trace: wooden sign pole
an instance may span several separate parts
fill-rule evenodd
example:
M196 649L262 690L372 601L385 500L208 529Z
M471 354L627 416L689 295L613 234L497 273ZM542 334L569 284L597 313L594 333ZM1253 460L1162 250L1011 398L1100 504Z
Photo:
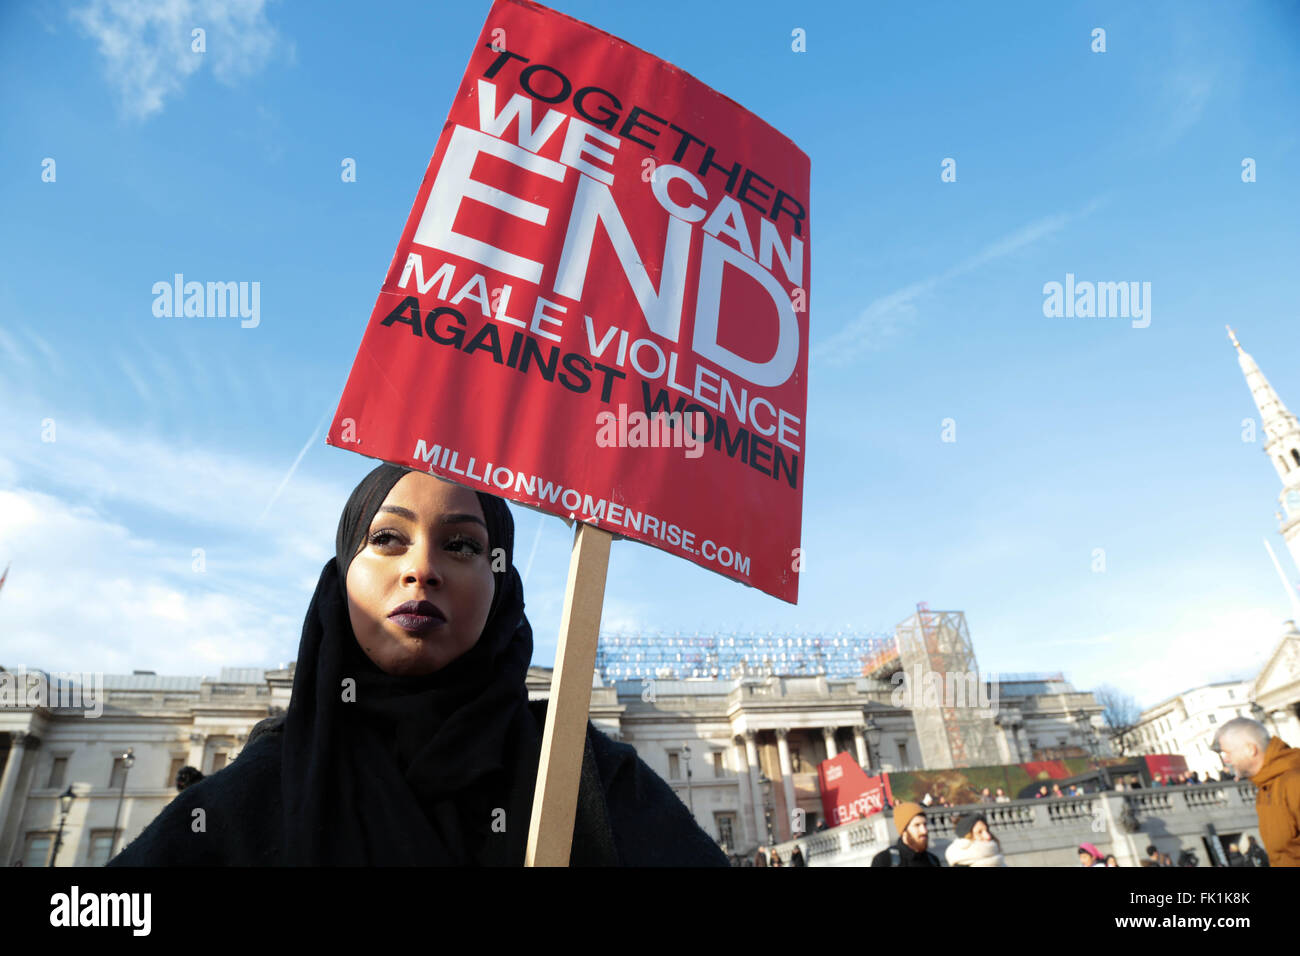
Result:
M594 668L612 533L578 521L576 528L542 742L532 809L525 866L567 866L569 862L588 719Z

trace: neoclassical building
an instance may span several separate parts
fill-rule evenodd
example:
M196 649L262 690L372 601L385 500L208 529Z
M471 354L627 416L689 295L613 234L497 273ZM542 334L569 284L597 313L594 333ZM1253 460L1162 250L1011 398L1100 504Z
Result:
M96 708L57 706L53 698L44 706L6 703L0 710L0 859L7 865L47 865L58 841L58 865L101 865L140 831L177 794L174 783L177 771L186 764L212 774L235 758L253 724L288 704L293 669L278 670L224 668L216 678L161 676L146 671L127 675L96 675L104 693ZM62 812L60 794L73 793L65 818ZM24 673L29 684L40 675Z
M1252 717L1251 680L1213 683L1194 688L1166 699L1143 711L1131 731L1125 735L1123 750L1130 754L1181 754L1186 758L1188 769L1203 775L1207 773L1216 775L1224 768L1212 746L1218 727L1228 720L1241 716Z
M1178 753L1185 755L1190 770L1217 774L1224 766L1212 748L1217 729L1225 722L1236 717L1252 718L1262 723L1270 734L1293 746L1300 745L1300 631L1293 620L1284 623L1281 636L1255 678L1249 680L1208 684L1178 694L1142 712L1140 719L1125 740L1125 752L1137 754Z
M1300 746L1300 631L1294 621L1287 621L1282 635L1252 684L1252 696L1259 709L1254 715L1263 722L1270 733L1282 737L1290 746Z
M589 718L606 733L633 745L646 763L671 784L705 830L730 850L747 852L758 844L788 839L798 824L811 833L823 814L815 768L827 757L847 749L865 769L914 770L924 763L912 709L895 705L898 686L879 679L765 675L723 680L638 680L595 683ZM215 677L173 677L144 672L103 676L102 714L48 702L43 706L0 706L0 859L7 865L47 865L58 842L57 865L100 865L142 830L174 796L176 770L188 764L210 775L236 758L253 724L288 706L294 667L271 670L225 668ZM999 680L996 714L987 719L999 758L1008 763L1100 752L1099 706L1090 694L1076 692L1060 675ZM532 667L528 679L530 698L548 696L551 670ZM60 795L73 794L64 816Z
M925 766L912 708L895 706L897 685L879 679L773 675L746 679L627 681L593 689L592 721L636 747L641 758L672 785L702 827L730 849L746 851L760 844L789 839L798 822L810 833L824 817L816 767L824 760L846 750L867 772L915 770ZM987 717L1001 763L1017 763L1039 759L1109 753L1099 731L1101 707L1090 693L1076 692L1060 675L1032 676L998 681L996 714Z

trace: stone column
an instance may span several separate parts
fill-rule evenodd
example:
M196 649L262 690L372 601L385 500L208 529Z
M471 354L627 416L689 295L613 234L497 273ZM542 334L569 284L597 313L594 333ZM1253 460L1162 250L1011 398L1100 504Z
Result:
M191 746L187 760L188 765L192 766L201 772L205 772L203 768L206 745L206 735L196 732L192 732L189 736Z
M779 728L775 731L777 736L779 761L785 799L786 809L782 823L778 830L778 837L784 840L792 839L792 822L791 815L796 806L794 785L792 777L793 771L787 739L789 729Z
M1293 747L1300 746L1300 717L1293 710L1284 709L1280 712L1279 721L1279 728L1286 743Z
M831 726L824 726L822 730L828 759L832 758L838 754L835 738L836 727Z
M733 737L732 744L734 757L738 768L737 781L740 811L738 815L736 832L734 836L734 845L729 848L733 853L748 845L746 839L752 835L755 844L762 843L762 838L756 828L751 834L747 833L750 823L756 818L754 809L757 799L753 794L745 747L739 738Z
M763 792L759 781L760 771L760 764L757 749L756 740L757 736L755 731L747 730L744 735L745 740L746 760L751 791L753 798L753 811L754 831L757 843L762 844L766 842L767 836L764 817Z
M1015 726L1015 738L1019 755L1017 762L1027 762L1034 760L1032 749L1029 744L1029 739L1027 734L1027 730L1024 724L1020 723Z
M856 725L853 729L855 748L859 765L865 770L871 770L871 765L870 755L867 742L865 737L866 729L865 725Z
M16 731L10 733L11 745L3 775L0 779L0 865L8 866L12 863L11 846L20 836L20 818L26 799L15 799L19 777L27 751L37 749L40 744L39 738L31 734ZM15 835L13 839L7 841L4 836L11 828Z
M1278 736L1288 745L1294 747L1300 743L1296 738L1296 732L1295 728L1296 718L1287 708L1276 708L1268 712L1265 720L1266 728L1272 736Z
M1126 832L1119 823L1127 801L1124 793L1102 792L1095 796L1100 802L1101 817L1110 839L1111 851L1120 867L1138 867L1144 855L1139 855L1133 835Z
M998 724L996 737L1001 761L1004 764L1011 764L1020 762L1014 758L1012 749L1010 745L1010 737L1013 732L1010 726Z

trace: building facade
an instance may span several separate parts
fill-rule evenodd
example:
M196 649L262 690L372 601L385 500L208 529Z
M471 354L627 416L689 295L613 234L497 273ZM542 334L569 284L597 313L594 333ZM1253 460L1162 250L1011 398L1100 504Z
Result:
M591 696L590 720L604 732L635 747L643 760L673 787L704 830L730 851L741 853L815 829L823 814L816 770L822 760L846 750L868 771L920 769L923 760L912 709L900 704L898 684L867 678L771 675L723 680L645 679L604 683L598 677ZM54 704L0 707L0 855L7 865L48 866L58 843L57 865L101 865L144 828L176 794L175 773L186 764L210 775L236 759L254 723L288 707L294 667L272 670L226 668L215 678L161 676L156 674L104 675L100 714ZM1099 753L1100 707L1090 694L1076 692L1058 675L1004 680L986 687L997 708L988 718L988 734L1004 763ZM549 692L551 670L532 667L527 678L530 698L545 698ZM59 796L74 794L65 816Z
M1252 697L1258 709L1252 711L1252 716L1261 721L1272 735L1280 736L1290 746L1300 746L1300 631L1294 621L1287 621L1281 636L1252 684Z
M1217 729L1226 721L1240 716L1251 717L1251 690L1253 682L1246 680L1208 684L1194 688L1169 698L1142 712L1137 723L1125 738L1125 752L1132 754L1180 754L1185 757L1189 770L1202 774L1217 774L1224 768L1212 746Z
M215 678L160 676L146 671L127 675L100 675L102 696L94 710L8 701L0 710L0 858L8 865L47 865L58 843L58 865L98 866L102 864L147 825L175 795L175 773L186 764L212 774L236 758L253 724L288 704L293 670L225 669ZM65 817L58 797L70 790L74 794ZM32 684L35 672L23 675Z
M1189 770L1203 774L1217 774L1225 768L1212 747L1218 728L1228 720L1238 717L1255 719L1262 723L1271 735L1280 737L1291 746L1300 745L1300 631L1294 621L1287 620L1278 641L1257 676L1250 680L1213 683L1190 689L1143 711L1134 727L1124 740L1124 751L1131 754L1177 753L1185 756Z
M635 746L642 759L671 784L701 826L720 843L741 852L815 830L824 815L816 767L823 761L847 750L868 773L922 769L924 765L913 709L899 704L899 684L875 679L772 676L729 680L659 680L621 681L593 692L592 720L598 723L597 695L609 701L603 728ZM1109 755L1099 730L1101 707L1091 694L1077 692L1058 675L999 681L986 695L996 708L987 716L988 734L1000 762L1014 763L1065 756Z

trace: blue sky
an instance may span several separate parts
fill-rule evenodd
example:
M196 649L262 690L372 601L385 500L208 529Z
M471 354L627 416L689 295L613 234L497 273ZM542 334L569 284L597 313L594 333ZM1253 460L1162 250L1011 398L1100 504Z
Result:
M1256 413L1222 326L1230 322L1287 403L1300 409L1295 283L1300 242L1300 13L1292 3L1008 4L695 3L611 4L558 1L553 5L679 65L785 132L812 157L812 347L804 533L807 564L797 608L631 541L613 545L605 626L699 630L889 630L920 602L965 611L984 671L1063 671L1080 687L1113 682L1146 705L1200 682L1252 675L1279 636L1289 606L1261 541L1271 539L1292 579L1300 577L1276 534L1277 479L1257 444L1242 442L1242 420ZM0 599L0 664L65 669L211 674L223 665L275 665L295 656L303 616L344 500L371 461L324 444L323 435L488 3L8 2L0 11L0 397L0 562L14 565ZM560 521L517 508L517 553L542 666L552 663L572 532ZM260 282L262 320L155 318L151 286L179 272L193 279ZM1135 329L1127 318L1045 318L1042 287L1070 273L1082 280L1151 282L1150 326ZM206 53L190 51L191 27L206 28ZM957 182L941 183L941 161L955 158ZM355 158L357 182L341 182L340 163ZM1241 182L1244 157L1256 160L1257 182ZM807 52L791 51L793 29L806 30ZM1106 29L1106 52L1091 51L1095 27ZM956 442L941 441L944 419L955 422ZM42 182L44 159L55 160L55 182Z

